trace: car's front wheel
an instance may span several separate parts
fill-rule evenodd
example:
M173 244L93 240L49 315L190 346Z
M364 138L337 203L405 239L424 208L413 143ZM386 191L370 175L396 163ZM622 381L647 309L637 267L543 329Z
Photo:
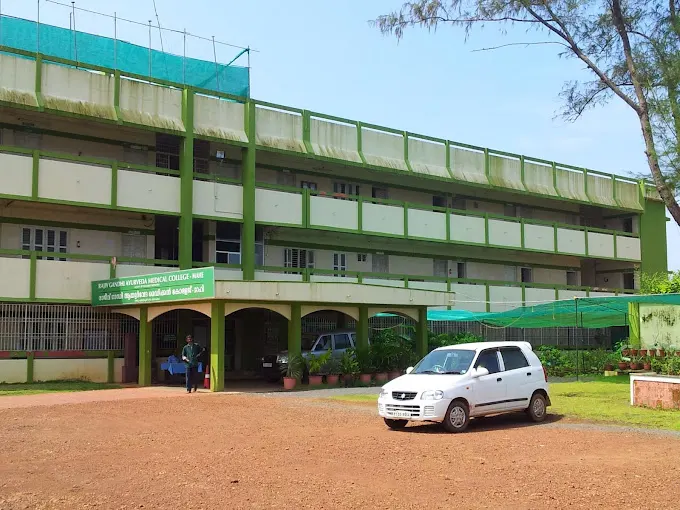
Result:
M468 427L470 419L468 406L464 401L458 400L453 400L449 406L443 423L445 429L449 432L463 432Z
M532 397L528 408L527 409L527 413L534 422L541 422L545 420L547 412L547 406L545 397L540 393L536 392Z
M384 418L384 421L387 426L391 429L395 430L399 430L403 429L407 426L408 422L407 420L396 420L392 419Z

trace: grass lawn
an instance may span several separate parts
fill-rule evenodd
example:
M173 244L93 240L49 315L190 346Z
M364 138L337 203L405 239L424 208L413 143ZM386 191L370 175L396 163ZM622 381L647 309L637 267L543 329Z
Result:
M41 382L26 384L27 383L11 384L0 384L0 396L21 395L28 395L44 393L85 391L120 388L120 385L103 383L97 383L82 381L53 381L49 382Z
M594 377L585 381L573 382L550 382L550 393L552 405L549 412L583 420L605 422L615 424L680 431L680 411L650 409L630 406L630 394L629 377ZM347 402L376 404L377 395L343 395L333 399Z

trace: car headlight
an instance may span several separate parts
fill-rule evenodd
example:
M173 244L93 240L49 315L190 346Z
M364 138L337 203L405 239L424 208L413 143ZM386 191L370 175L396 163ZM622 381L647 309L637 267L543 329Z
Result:
M437 391L427 391L423 392L421 396L421 400L440 400L442 399L444 395L443 391L439 390L435 390Z
M382 390L381 388L380 396L381 398L385 398L389 396L390 394L391 393L387 390L383 388Z
M277 363L286 364L288 363L288 356L284 355L280 355L278 356L277 357Z

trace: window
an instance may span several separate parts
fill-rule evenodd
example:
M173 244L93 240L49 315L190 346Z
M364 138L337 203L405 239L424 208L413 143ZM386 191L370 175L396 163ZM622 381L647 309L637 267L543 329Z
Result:
M355 348L356 346L356 335L355 333L351 333L350 335L351 341L351 348Z
M457 278L462 279L463 279L467 278L466 269L466 264L463 262L459 262L456 264L457 268Z
M366 262L367 260L367 254L363 253L359 253L358 255L357 253L357 262Z
M447 206L447 198L443 196L433 196L432 201L432 205L435 207L441 207L446 208Z
M333 258L333 270L336 271L343 271L343 272L347 270L346 259L346 254L342 253L334 253ZM345 274L337 273L333 276L343 276L344 278Z
M241 225L237 223L222 222L218 222L216 230L216 263L236 264L237 265L241 264Z
M193 147L194 166L193 168L194 172L209 174L210 148L210 142L205 140L195 139Z
M578 273L575 271L567 271L566 274L566 281L567 285L574 286L578 286L579 284L578 277Z
M314 348L314 352L321 352L326 351L331 349L331 335L325 335L320 337L317 343Z
M624 218L623 221L623 231L626 232L632 233L633 231L633 218Z
M502 356L506 371L519 369L530 366L524 355L520 349L515 347L508 347L506 348L500 348L501 356Z
M22 227L21 250L44 252L67 253L67 231L63 230L51 229L39 227ZM59 258L42 256L38 259L45 260L67 260L64 258Z
M14 131L14 144L19 147L29 149L41 149L42 135L38 133L33 133L22 131Z
M122 234L122 256L132 258L147 259L147 239L145 235L127 234ZM130 262L129 264L134 264L134 262Z
M497 353L495 349L493 350L487 350L482 352L479 356L475 365L475 368L479 368L481 367L485 368L492 374L500 372L500 368Z
M353 347L350 342L350 336L346 332L341 334L335 334L334 336L335 350L346 349Z
M511 217L516 217L517 213L517 209L515 205L510 204L506 204L504 207L504 216Z
M291 248L286 248L284 251L284 267L291 268L298 268L302 269L307 268L314 268L314 252L315 251Z
M255 231L255 266L264 266L265 245L264 242L264 227L260 226L256 226Z
M180 150L180 138L175 136L161 133L156 133L156 167L161 168L175 170L179 170Z
M374 187L372 189L372 198L381 199L388 199L388 189L386 188Z
M452 208L458 210L465 210L466 208L466 200L463 198L457 197L452 200Z
M521 269L520 267L521 282L524 283L531 283L532 281L532 269L523 267Z
M346 195L359 195L359 191L360 189L358 185L342 182L333 182L333 191L335 194Z
M447 267L448 265L446 260L434 259L433 262L433 275L437 277L447 277Z
M296 179L295 174L288 171L277 172L277 184L285 186L295 187L296 183Z
M374 254L372 257L372 272L377 273L389 273L389 259L388 255L384 254Z
M301 181L300 183L300 187L304 189L317 190L317 183L313 182L305 181Z
M624 273L623 276L623 288L626 289L635 289L635 277L634 273Z

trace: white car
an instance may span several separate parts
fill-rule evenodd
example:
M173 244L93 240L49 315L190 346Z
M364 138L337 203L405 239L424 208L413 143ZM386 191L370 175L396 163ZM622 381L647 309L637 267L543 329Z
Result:
M439 348L426 355L415 367L407 369L407 373L383 386L378 401L378 411L388 427L401 430L410 421L442 422L448 432L462 432L467 428L470 418L523 410L535 421L539 422L545 420L547 407L551 405L548 391L547 374L528 342L485 342L455 345Z

